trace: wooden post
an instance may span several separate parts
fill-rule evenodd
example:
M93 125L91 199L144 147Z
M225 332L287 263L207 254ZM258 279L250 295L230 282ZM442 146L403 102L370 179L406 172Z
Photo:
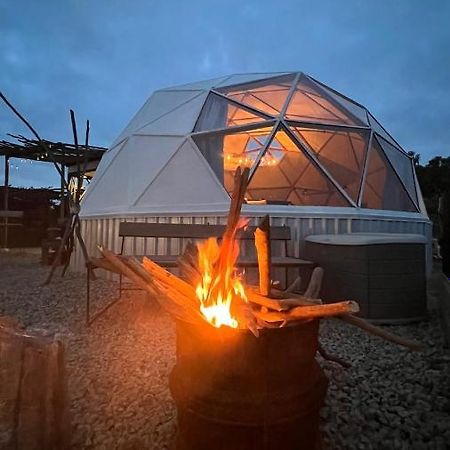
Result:
M270 226L269 217L267 214L261 221L254 234L255 238L255 245L257 253L259 276L259 286L260 294L264 296L270 296L271 278L271 259L270 236Z
M0 418L0 427L2 431L0 437L0 448L5 449L27 450L32 449L64 449L69 448L71 434L64 343L55 337L25 333L17 328L2 324L0 319L0 366L2 370L1 388L2 402Z
M5 155L4 168L4 195L3 208L5 212L7 212L9 208L9 157ZM6 213L4 219L3 221L4 231L3 248L6 249L8 248L8 218Z
M65 167L61 162L61 166L60 187L60 193L61 197L60 212L60 218L62 224L64 222L65 214Z

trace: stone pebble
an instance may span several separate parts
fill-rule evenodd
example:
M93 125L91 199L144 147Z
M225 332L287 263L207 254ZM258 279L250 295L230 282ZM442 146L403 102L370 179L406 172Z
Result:
M36 254L0 254L0 314L16 318L27 327L60 334L67 344L66 358L72 427L71 449L119 450L172 449L176 433L176 410L168 388L168 377L175 360L175 341L174 324L167 315L137 292L130 293L89 328L85 327L85 279L83 275L69 273L62 279L57 272L50 286L41 286L49 269L40 265ZM428 320L414 324L388 327L389 331L426 343L428 347L423 353L414 353L367 334L335 319L321 321L321 343L327 351L350 362L353 366L347 370L329 361L319 360L329 380L329 387L324 407L321 411L321 427L324 450L370 449L439 450L450 449L450 354L444 348L437 310L431 310ZM115 283L99 279L93 283L92 308L98 308L115 298L118 289Z

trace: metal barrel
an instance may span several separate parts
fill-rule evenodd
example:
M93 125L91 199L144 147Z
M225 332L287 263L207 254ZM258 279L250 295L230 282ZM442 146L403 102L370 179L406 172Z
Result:
M222 327L218 329L207 324L201 325L178 321L177 326L177 361L170 377L170 388L178 409L178 432L176 444L177 450L246 450L299 449L312 450L320 448L319 421L319 411L324 401L328 382L315 358L318 344L319 321L309 321L286 327L261 330L261 335L257 338L248 331Z

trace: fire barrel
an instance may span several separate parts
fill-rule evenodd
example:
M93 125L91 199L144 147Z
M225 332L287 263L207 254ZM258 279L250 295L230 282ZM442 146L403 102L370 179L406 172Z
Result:
M318 345L318 335L319 321L315 320L281 328L262 329L258 339L246 330L238 330L225 327L215 328L206 323L201 325L178 321L176 326L177 332L177 361L170 377L170 388L178 409L178 432L176 444L176 450L266 450L279 449L312 450L320 448L319 411L324 401L328 382L315 358Z

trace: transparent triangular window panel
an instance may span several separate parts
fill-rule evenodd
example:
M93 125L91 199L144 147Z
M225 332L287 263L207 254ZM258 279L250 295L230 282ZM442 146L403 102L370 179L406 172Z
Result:
M395 141L390 135L376 119L369 113L368 116L369 118L369 122L372 129L381 136L393 146L397 146L398 145Z
M208 131L246 125L265 121L268 117L261 114L261 115L242 108L227 100L219 96L212 93L208 97L199 117L194 130L195 132L204 131Z
M265 154L261 159L249 183L247 191L247 201L252 202L260 202L293 205L326 206L349 206L347 200L327 177L291 139L284 131L278 131Z
M285 103L295 75L295 74L271 78L254 82L222 88L217 90L232 99L256 109L272 116L278 116L280 113Z
M301 76L298 82L292 97L289 103L286 113L287 120L325 123L349 125L364 125L354 116L350 112L345 110L340 104L327 95L324 90L319 87L305 76Z
M411 159L405 154L390 144L382 138L376 138L378 142L381 146L395 170L405 186L408 192L412 198L417 205L417 196L414 179L413 166Z
M349 195L355 202L357 201L363 172L363 168L368 142L369 132L344 130L340 131L328 129L317 129L297 127L292 127L294 133L299 140L312 150L321 164Z
M223 81L215 85L216 88L221 88L230 86L241 85L245 83L252 82L260 80L264 80L289 74L289 72L274 72L270 73L251 73L235 74L228 77Z
M366 179L363 188L363 195L361 205L362 208L416 212L417 210L398 177L392 168L378 143L373 138L371 148L368 155Z
M367 117L366 109L364 107L360 106L349 99L320 82L310 77L308 77L311 81L317 85L326 92L326 94L343 107L347 111L357 118L363 125L367 126L369 125Z
M234 175L237 167L253 167L269 138L272 131L272 127L265 127L252 130L230 133L220 133L216 132L194 135L193 139L200 151L212 168L219 180L224 186L227 191L231 193L233 189ZM277 149L273 149L274 156ZM271 150L268 155L273 155Z

